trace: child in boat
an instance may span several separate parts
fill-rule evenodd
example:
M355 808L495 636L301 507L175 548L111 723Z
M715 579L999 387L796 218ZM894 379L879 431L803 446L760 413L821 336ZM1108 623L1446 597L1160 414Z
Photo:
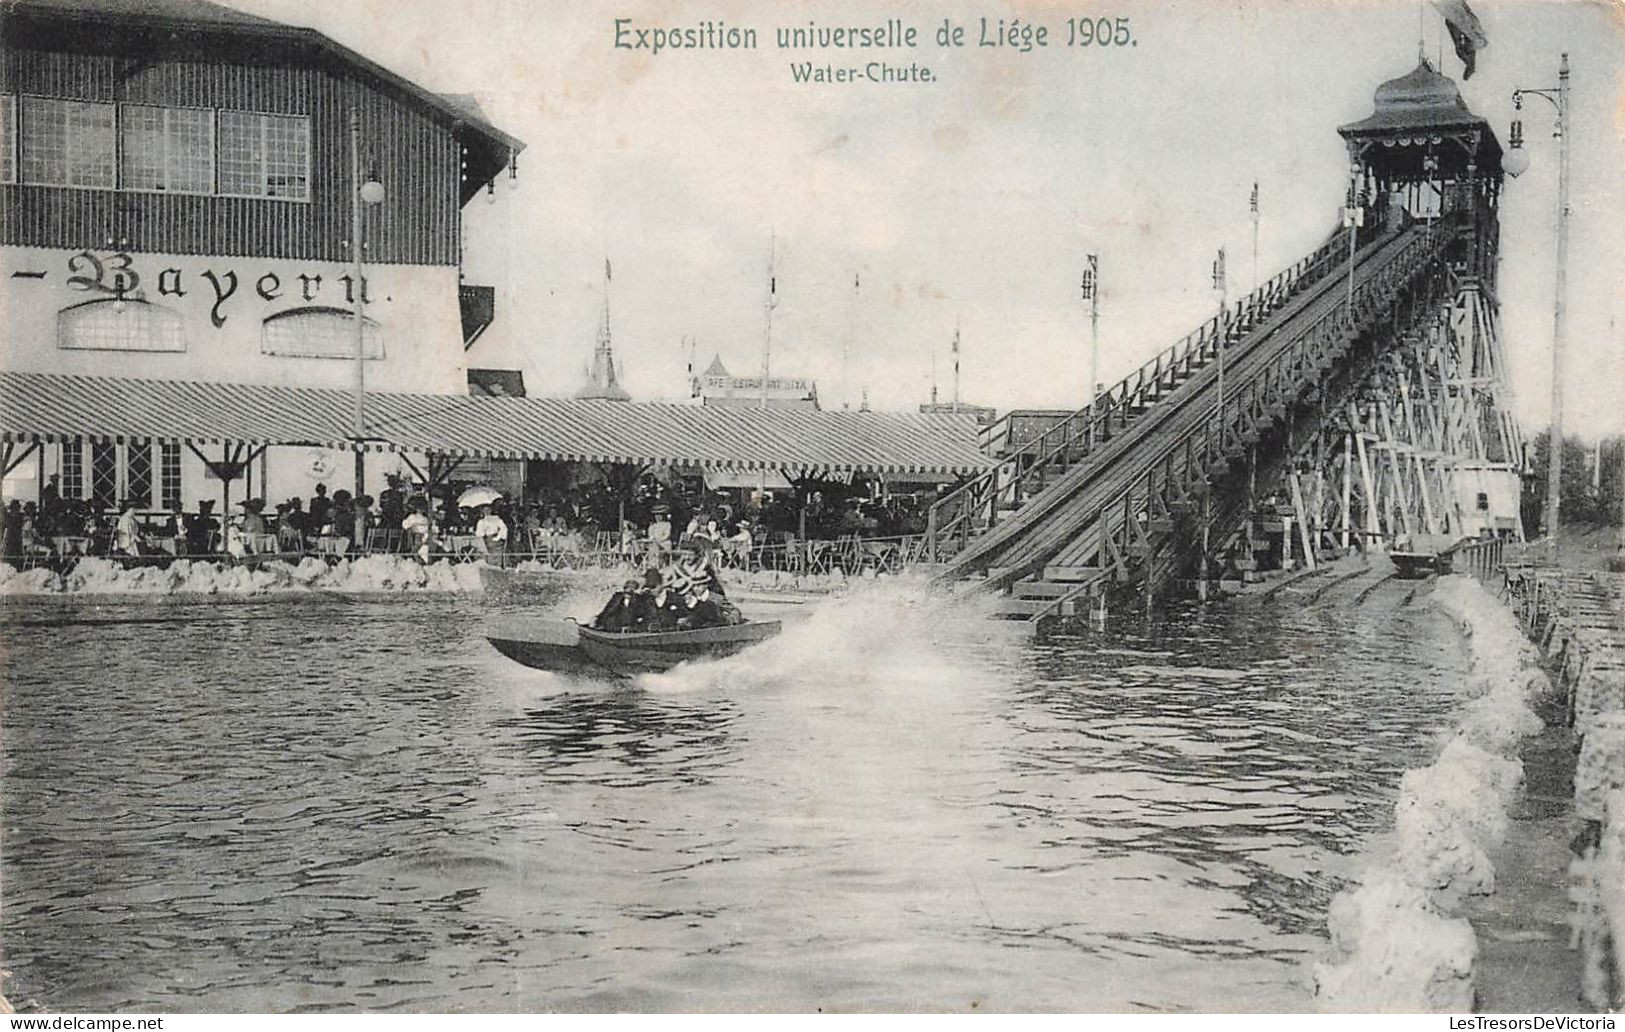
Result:
M648 605L648 597L641 591L639 582L635 579L629 579L623 585L622 589L614 594L594 620L593 625L595 629L611 632L623 632L634 629L642 620L643 613Z

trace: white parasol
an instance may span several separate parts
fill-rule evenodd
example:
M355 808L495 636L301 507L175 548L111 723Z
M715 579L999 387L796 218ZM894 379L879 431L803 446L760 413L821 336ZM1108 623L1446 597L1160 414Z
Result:
M457 505L462 508L476 508L483 505L489 505L502 498L502 493L488 486L477 486L468 489L461 493L457 500Z

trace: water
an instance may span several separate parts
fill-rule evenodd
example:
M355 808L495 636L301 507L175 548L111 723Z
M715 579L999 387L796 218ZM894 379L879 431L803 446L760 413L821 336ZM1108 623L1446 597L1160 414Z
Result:
M1306 966L1323 947L1325 906L1388 824L1399 771L1426 763L1455 700L1464 660L1445 623L1390 582L1357 605L1354 589L1171 614L1150 627L1131 621L1094 640L1033 644L1006 627L888 588L824 605L762 650L626 686L561 680L501 660L476 633L492 607L469 597L255 601L17 601L3 608L3 941L7 996L21 1008L211 1010L1302 1009L1312 1005Z

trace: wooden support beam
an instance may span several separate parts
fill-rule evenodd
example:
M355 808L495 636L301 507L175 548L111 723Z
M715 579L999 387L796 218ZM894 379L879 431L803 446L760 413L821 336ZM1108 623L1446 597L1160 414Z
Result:
M1298 524L1299 535L1305 556L1306 565L1312 570L1316 568L1317 564L1310 528L1303 500L1299 474L1295 471L1289 476L1290 495L1295 517Z
M14 453L14 442L6 442L4 446L4 475L8 476L34 453L43 451L38 441L28 441L21 452Z
M1364 501L1366 531L1369 541L1378 541L1380 551L1381 532L1379 518L1378 497L1375 489L1369 457L1365 445L1364 434L1353 434L1356 447Z
M1344 446L1342 454L1341 473L1340 546L1345 552L1350 545L1352 470L1352 458L1353 443L1352 434L1345 433L1344 438Z

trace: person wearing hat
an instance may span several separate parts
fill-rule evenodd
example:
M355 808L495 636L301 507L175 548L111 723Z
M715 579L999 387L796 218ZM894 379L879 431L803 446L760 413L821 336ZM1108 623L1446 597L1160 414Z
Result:
M696 588L703 587L720 597L726 594L712 557L710 542L706 539L700 538L685 543L681 549L682 553L676 564L678 574L694 584Z
M115 523L112 544L114 554L136 557L140 555L140 529L135 513L136 505L134 499L125 499L120 506L120 513Z
M431 542L431 523L425 511L427 503L414 498L409 505L409 511L402 521L401 526L405 548L425 563L429 561Z
M622 633L630 630L640 623L647 623L647 615L643 612L649 605L649 598L640 591L640 582L635 578L624 581L622 589L614 594L593 621L593 626L599 630L617 633Z
M265 503L264 499L255 497L240 503L245 511L242 521L242 531L244 535L262 535L266 533L266 525L263 515Z
M306 516L303 510L301 498L294 496L278 508L279 516L277 531L279 549L284 552L301 552L305 549Z
M669 513L669 508L663 505L657 505L653 510L654 518L647 528L647 534L651 554L658 558L670 549L672 529Z
M692 585L682 596L683 610L677 622L680 629L699 629L721 626L727 622L720 607L710 591L702 585Z
M651 569L645 572L645 585L648 600L644 612L645 620L639 629L652 632L677 629L679 617L685 612L681 598L681 590L673 584L659 570Z
M201 556L212 553L214 533L219 529L219 523L213 516L214 501L202 499L199 503L199 513L186 517L185 524L186 547L189 554Z
M488 561L497 566L504 566L506 545L509 537L509 528L502 518L493 511L488 503L479 507L481 515L474 527L474 535L480 540L488 557Z

